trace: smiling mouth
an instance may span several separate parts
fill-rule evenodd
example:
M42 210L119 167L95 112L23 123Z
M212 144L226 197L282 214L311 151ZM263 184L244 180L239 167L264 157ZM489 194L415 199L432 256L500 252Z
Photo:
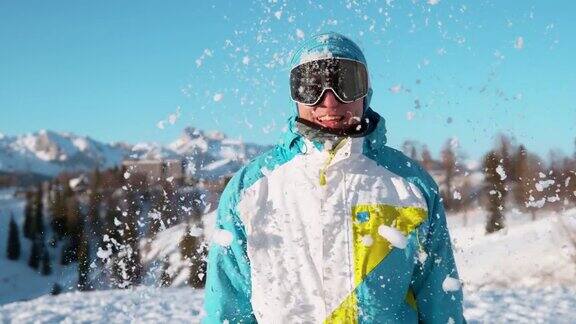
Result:
M332 115L324 115L326 116L317 117L316 119L320 122L333 122L342 121L344 118L344 116Z

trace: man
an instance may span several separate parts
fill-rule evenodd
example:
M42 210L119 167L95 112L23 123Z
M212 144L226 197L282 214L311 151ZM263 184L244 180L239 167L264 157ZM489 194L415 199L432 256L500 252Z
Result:
M456 323L463 322L461 291L438 189L432 178L415 162L386 145L384 119L369 108L371 94L366 61L359 47L346 37L335 33L314 36L294 55L290 77L291 95L297 106L296 114L289 121L289 129L282 142L241 169L229 182L220 199L213 243L209 252L205 299L206 323L322 323L380 323L397 322Z

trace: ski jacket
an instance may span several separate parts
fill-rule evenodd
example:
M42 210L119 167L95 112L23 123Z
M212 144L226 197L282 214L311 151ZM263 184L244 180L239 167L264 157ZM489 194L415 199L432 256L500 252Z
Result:
M386 146L385 120L369 108L366 113L376 125L370 133L360 137L346 137L334 145L312 142L297 132L294 118L290 119L288 131L280 143L245 166L229 181L220 199L213 241L209 249L204 323L360 323L463 323L462 296L443 209L436 183L421 166L398 151Z

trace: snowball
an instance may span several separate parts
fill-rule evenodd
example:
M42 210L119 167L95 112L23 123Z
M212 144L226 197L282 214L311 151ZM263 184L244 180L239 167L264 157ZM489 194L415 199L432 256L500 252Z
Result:
M378 229L378 233L384 238L390 242L393 246L400 249L404 249L405 248L407 244L407 240L405 236L397 229L389 226L384 225L380 225Z
M461 284L460 280L447 276L443 282L442 285L442 289L446 292L451 292L460 290L461 286Z
M219 245L224 247L228 247L232 242L233 238L233 234L229 231L220 229L217 229L213 234L213 242Z

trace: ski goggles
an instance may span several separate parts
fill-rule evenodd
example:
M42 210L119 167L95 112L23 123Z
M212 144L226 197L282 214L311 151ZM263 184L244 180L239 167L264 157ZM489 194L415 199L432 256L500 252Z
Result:
M307 62L299 65L293 68L290 73L290 82L291 98L295 101L302 104L312 106L316 105L321 99L325 91L329 88L336 95L337 99L344 103L351 103L366 96L368 92L368 76L366 66L361 62L355 60L340 58L329 58Z

